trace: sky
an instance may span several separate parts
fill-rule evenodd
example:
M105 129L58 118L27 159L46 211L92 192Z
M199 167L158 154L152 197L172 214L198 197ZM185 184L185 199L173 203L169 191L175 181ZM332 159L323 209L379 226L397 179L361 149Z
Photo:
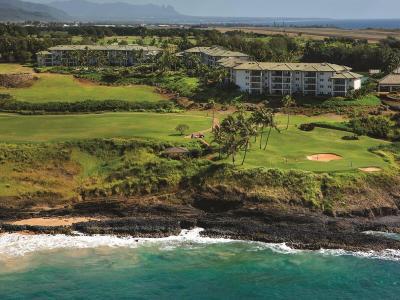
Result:
M360 19L365 18L400 18L400 0L87 0L93 2L126 2L134 4L149 4L147 3L170 5L174 6L176 10L185 15L202 16L241 17L291 17L314 18ZM31 0L31 1L44 3L62 0Z

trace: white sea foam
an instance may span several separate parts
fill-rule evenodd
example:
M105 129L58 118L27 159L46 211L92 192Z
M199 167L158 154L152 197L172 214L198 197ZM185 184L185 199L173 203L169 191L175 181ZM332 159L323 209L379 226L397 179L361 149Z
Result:
M135 248L143 244L158 243L162 245L173 247L184 243L203 244L232 242L232 240L215 238L201 237L199 233L205 229L200 228L196 228L192 230L183 230L179 235L162 238L145 238L123 237L119 237L111 235L98 235L90 236L77 233L75 236L61 235L23 235L16 233L7 233L0 236L0 255L13 256L22 256L32 252L39 251L70 248L81 249L104 247L108 247L115 248L120 247Z
M202 237L201 233L204 229L200 228L196 228L192 230L183 230L179 235L162 238L146 238L120 237L109 235L99 235L89 236L77 233L75 236L59 235L23 235L15 233L11 234L7 233L0 236L0 257L16 257L39 251L62 249L84 249L104 247L117 248L136 248L139 246L149 244L158 244L162 250L172 250L180 246L191 247L197 247L201 245L227 243L238 243L242 242L250 245L247 251L260 251L268 249L281 254L291 254L312 253L320 255L335 256L354 256L364 258L400 261L400 250L392 250L360 252L352 252L339 249L337 250L324 249L316 251L303 250L299 250L291 248L284 243L272 243L250 242L219 238Z

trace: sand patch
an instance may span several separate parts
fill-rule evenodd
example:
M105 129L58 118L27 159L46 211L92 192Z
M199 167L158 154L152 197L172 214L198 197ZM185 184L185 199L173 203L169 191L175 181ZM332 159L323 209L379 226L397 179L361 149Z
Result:
M57 226L70 226L73 224L82 222L97 221L102 220L97 218L83 217L77 217L59 218L55 217L53 218L34 218L16 221L11 223L11 224L16 225L39 226L46 226L50 227Z
M309 156L307 156L307 159L311 161L328 162L338 160L340 160L344 158L340 156L339 155L326 153L322 153L320 154L316 154Z
M364 168L359 168L360 171L369 173L380 172L382 171L382 169L377 167L368 167Z

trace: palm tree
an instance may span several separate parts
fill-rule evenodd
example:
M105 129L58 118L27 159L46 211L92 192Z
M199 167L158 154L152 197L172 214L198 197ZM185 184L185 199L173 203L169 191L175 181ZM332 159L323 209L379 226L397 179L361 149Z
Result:
M265 127L271 126L270 125L270 120L271 120L270 116L271 110L267 108L263 107L252 113L252 118L254 123L257 124L258 127L261 127L260 140L260 149L262 149L262 143Z
M269 129L267 137L264 148L264 152L265 151L268 145L268 141L269 142L272 130L273 129L274 129L279 132L280 132L279 127L278 129L277 124L275 120L275 115L273 111L272 110L269 112L268 119L269 119L267 125L268 123Z
M213 138L212 142L218 144L219 159L221 159L222 155L222 148L226 138L226 136L224 132L221 128L220 126L216 126L213 131Z
M294 99L291 95L286 95L286 96L282 98L282 103L285 108L288 109L296 104L295 100ZM287 115L287 122L286 129L284 130L288 130L289 126L290 118L290 113L288 110Z
M244 154L242 162L242 166L244 164L250 144L250 139L253 137L257 136L258 132L256 122L255 124L253 120L254 119L250 118L245 119L243 115L239 115L238 119L240 126L240 143L242 147L244 150Z

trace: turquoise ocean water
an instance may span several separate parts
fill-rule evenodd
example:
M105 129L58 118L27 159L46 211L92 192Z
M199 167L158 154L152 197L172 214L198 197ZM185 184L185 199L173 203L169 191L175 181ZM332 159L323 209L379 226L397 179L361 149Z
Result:
M340 251L294 251L283 245L268 245L259 243L237 242L222 240L201 239L189 233L189 236L158 240L121 239L114 237L101 237L29 236L7 235L0 236L0 299L400 299L400 256L397 252L351 254Z

